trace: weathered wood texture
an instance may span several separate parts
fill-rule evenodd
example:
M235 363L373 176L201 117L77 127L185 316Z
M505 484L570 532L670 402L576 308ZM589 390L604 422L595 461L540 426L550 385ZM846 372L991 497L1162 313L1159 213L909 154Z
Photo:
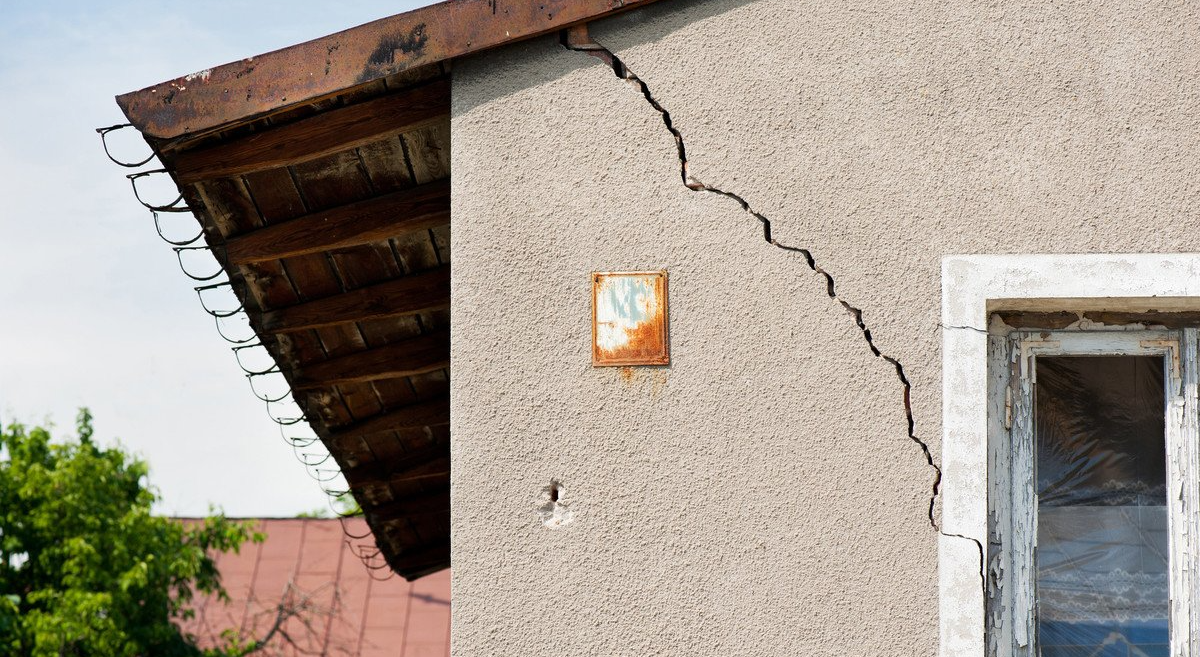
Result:
M279 259L362 245L414 232L424 231L449 225L450 211L450 192L448 178L407 190L394 192L270 226L231 239L225 244L229 264L238 265Z
M264 313L262 319L264 330L274 332L289 332L368 320L415 314L425 311L448 308L450 285L449 268L444 266L433 270L384 282Z
M344 152L383 138L437 123L449 113L449 78L442 78L399 94L394 94L331 110L279 126L269 128L241 139L175 154L173 168L177 180L184 185L209 179L239 175L297 164L335 153Z
M448 87L444 76L430 82L425 75L415 87L397 89L393 80L358 89L352 97L327 100L205 140L202 149L160 154L183 185L219 261L236 283L255 331L279 365L306 417L345 473L350 489L363 507L382 554L397 573L411 578L449 566L449 330L450 260Z
M382 510L377 512L367 512L379 521L391 521L422 514L448 512L450 508L450 490L428 493L392 503Z
M363 88L409 74L424 66L448 62L451 58L548 33L648 3L654 0L545 0L535 3L510 3L499 9L495 0L451 0L355 27L349 30L170 81L118 97L117 101L132 124L147 137L163 140L204 134L229 124L273 112L289 112L337 94L360 94Z
M373 462L346 469L343 473L352 487L366 485L373 483L385 483L392 480L403 480L438 472L439 467L448 465L448 451L444 451L447 446L435 443L405 453L393 459L387 463Z
M428 334L402 342L370 349L308 365L298 366L291 384L294 389L307 389L345 383L374 381L380 379L398 378L435 371L449 367L449 333Z
M387 431L449 425L449 400L441 396L430 400L409 405L342 427L337 427L331 430L331 438L335 440L343 440L353 437L361 437Z

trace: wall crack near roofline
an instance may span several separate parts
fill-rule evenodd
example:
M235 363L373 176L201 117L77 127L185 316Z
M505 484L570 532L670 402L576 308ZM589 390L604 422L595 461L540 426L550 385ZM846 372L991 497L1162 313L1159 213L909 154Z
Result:
M870 329L863 319L863 311L848 302L838 294L834 277L818 264L811 252L806 248L784 244L773 238L770 220L751 206L741 195L706 184L690 174L685 142L682 134L674 125L670 114L654 97L646 83L628 68L622 60L605 47L587 37L585 42L578 38L586 32L573 30L563 33L562 44L569 50L586 53L605 62L617 77L635 86L654 110L659 113L665 126L675 141L680 167L681 183L691 191L716 194L733 200L746 212L759 221L762 227L764 240L774 247L801 255L809 268L824 279L828 297L840 305L853 319L872 354L892 367L902 387L908 438L920 447L927 465L935 472L927 512L929 525L941 536L971 541L978 550L980 583L986 600L986 559L984 547L980 539L944 531L936 519L935 511L937 499L941 492L942 470L935 460L929 447L916 433L915 422L911 406L911 385L899 360L881 351L875 343Z

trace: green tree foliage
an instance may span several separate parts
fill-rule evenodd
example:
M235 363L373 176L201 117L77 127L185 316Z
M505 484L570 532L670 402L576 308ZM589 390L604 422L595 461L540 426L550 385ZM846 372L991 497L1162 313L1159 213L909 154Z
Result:
M0 654L38 657L44 655L164 656L246 654L262 646L230 636L224 650L201 650L172 621L190 616L188 604L196 594L225 596L211 554L237 550L247 539L262 541L249 524L231 521L218 514L199 522L186 524L150 514L157 494L146 485L147 465L117 448L101 448L93 442L92 417L85 408L77 419L77 440L56 444L46 429L12 424L0 431Z

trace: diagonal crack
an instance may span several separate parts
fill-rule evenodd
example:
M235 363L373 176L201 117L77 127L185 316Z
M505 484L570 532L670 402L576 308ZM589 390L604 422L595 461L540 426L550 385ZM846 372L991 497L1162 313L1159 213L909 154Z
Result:
M617 77L635 86L654 110L659 113L666 128L671 133L676 145L682 183L691 191L717 194L733 200L746 212L758 220L762 227L764 240L774 247L801 255L809 268L824 279L827 295L842 307L853 319L872 354L890 365L894 370L902 386L908 438L919 446L927 464L934 472L927 514L929 523L933 530L943 536L971 541L978 548L980 582L986 600L985 550L980 540L969 536L944 531L937 521L935 514L936 501L941 491L942 469L935 461L929 447L916 433L911 403L911 384L899 360L881 351L875 343L870 329L863 319L863 311L850 303L838 294L834 277L819 265L809 249L781 243L773 238L770 220L751 206L741 195L704 183L688 172L689 163L683 134L674 125L671 115L654 97L645 81L630 70L621 59L604 46L591 40L576 42L577 33L564 33L562 43L566 49L588 54L605 62Z

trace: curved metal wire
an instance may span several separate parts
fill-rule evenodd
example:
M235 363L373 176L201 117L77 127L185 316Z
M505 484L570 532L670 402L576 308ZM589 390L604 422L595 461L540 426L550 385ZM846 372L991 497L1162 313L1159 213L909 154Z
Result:
M303 457L304 453L299 452L300 447L293 447L293 453L295 458L306 467L306 472L312 479L320 484L322 490L326 490L325 484L335 480L338 474L342 474L340 470L333 471L333 476L327 477L322 477L321 472L327 472L330 470L317 467L330 457L328 457L319 463L311 464L307 463Z
M335 514L340 518L365 518L365 511L360 508L347 512L340 511L336 509L332 509Z
M245 307L244 302L239 301L239 305L236 309L229 311L215 311L209 308L205 302L203 292L209 290L215 289L223 287L228 287L233 291L233 282L228 280L213 284L201 286L192 288L197 292L202 308L210 315L216 317L225 318L233 316L243 311Z
M314 443L320 440L316 437L301 444L300 439L294 438L288 438L284 432L284 426L280 425L279 430L282 437L289 442L296 460L305 466L305 473L312 479L320 484L320 489L328 495L329 491L324 484L336 477L336 473L333 478L326 479L322 479L316 471L316 467L324 463L331 455L326 451L327 456L319 462L315 463L309 463L306 457L306 453L302 453L298 450L306 449Z
M191 212L191 208L185 206L178 206L177 204L184 200L182 191L175 200L165 205L153 205L146 202L141 198L137 184L137 180L151 175L157 174L168 173L168 169L163 168L129 174L125 177L130 180L136 200L145 207L153 211L182 213L183 212Z
M260 341L254 344L237 345L231 348L235 356L238 365L245 374L266 374L272 369L278 369L278 365L274 363L274 359L272 358L272 364L266 370L253 370L245 366L242 360L240 351L253 348L261 348L270 356L269 352L267 352L265 347Z
M306 417L302 415L295 418L277 418L270 414L270 418L278 425L282 427L291 426L306 421Z
M293 449L306 449L315 443L319 442L319 438L315 438L307 439L294 437L285 438Z
M332 456L327 451L322 458L319 453L307 452L302 452L298 455L301 457L301 462L305 464L306 466L316 468L326 463ZM311 461L307 458L311 456L321 457L319 461ZM340 469L336 472L340 473Z
M204 233L202 227L194 238L184 241L175 241L166 237L161 227L158 211L151 209L155 224L156 230L160 238L165 242L173 246L189 246L200 240Z
M348 490L338 494L326 488L322 487L323 492L327 495L327 503L329 510L333 513L333 517L341 519L357 517L363 517L363 513L360 506L356 505L357 510L347 513L334 506L337 501L346 494L348 494Z
M247 374L245 375L250 384L251 389L256 398L268 404L277 403L287 398L290 393L290 389L285 390L279 397L270 397L259 394L254 382L254 377L264 376L272 374L282 374L277 366L263 372ZM272 419L275 419L272 414Z
M373 535L368 528L368 532L363 535L355 535L350 533L346 528L345 518L339 518L340 523L341 523L344 535L353 540L362 540Z
M342 474L340 469L330 469L313 467L312 470L317 475L314 479L323 484L336 480L338 476ZM322 472L331 473L333 475L322 478L321 476Z
M100 136L102 143L103 149L108 159L118 165L127 168L136 168L146 164L155 157L155 153L151 152L144 160L136 163L129 163L118 160L111 154L107 145L107 135L112 132L133 126L129 123L124 123L95 129Z
M212 280L224 273L224 269L220 267L219 262L217 271L210 275L204 276L197 276L188 271L182 260L182 253L185 251L198 251L202 250L211 252L211 248L206 245L202 246L176 246L172 248L176 255L180 268L184 274L193 280L199 282L204 282Z
M281 398L270 400L264 400L267 405L267 412L269 417L278 425L282 428L296 425L302 422L307 422L307 417L303 411L295 401L293 395L292 404L301 414L295 417L287 416L277 416L272 410L271 404L288 403L284 401L292 392L289 387L286 393Z
M320 442L319 436L308 437L286 436L284 427L294 426L308 419L304 414L293 418L276 417L271 408L271 404L282 402L292 393L290 386L277 398L261 394L254 382L256 377L282 373L277 363L263 370L253 370L246 367L242 357L242 350L261 347L274 362L274 357L254 333L243 339L231 338L222 326L222 320L245 314L245 294L239 295L239 308L227 311L210 309L204 297L205 291L227 286L236 293L232 280L194 287L204 312L212 316L218 333L226 342L230 343L239 367L244 373L255 397L266 404L268 416L279 426L281 436L287 439L298 459L313 478L321 484L321 489L329 498L330 507L338 519L348 543L373 537L370 528L361 536L353 534L348 530L345 519L363 516L360 506L357 512L344 513L332 505L344 495L351 494L350 490L331 490L324 485L335 480L343 473L339 468L320 468L333 457L327 449L318 462L309 459L321 455L313 452L298 452ZM195 245L205 234L202 226L195 236L186 240L172 240L165 235L159 213L182 213L192 211L186 204L180 205L185 199L182 192L172 201L164 206L147 203L141 196L137 180L156 174L169 173L165 168L127 174L136 200L152 213L156 231L161 239L172 246L181 270L190 279L201 282L211 281L224 272L220 269L210 276L196 276L189 272L183 262L183 251L213 250L205 245ZM380 559L382 552L376 545L369 555L362 545L351 546L372 578L381 582L396 576L385 559ZM128 168L136 168L144 165L154 158L154 153L139 163L122 162L113 157L107 145L107 134L130 126L130 124L120 124L98 129L106 156L117 165ZM386 577L376 577L376 571L386 571Z
M395 572L391 570L389 565L385 559L379 560L382 550L377 549L372 555L368 556L359 555L360 560L368 571L369 576L376 581L386 581L396 576ZM374 573L380 571L386 571L386 575L382 577L376 577Z
M370 546L363 543L359 542L351 545L350 550L354 556L364 561L378 555L379 549L375 546ZM347 535L352 537L352 540L361 541L372 535L363 536ZM375 547L375 554L368 554L370 547Z
M371 566L364 563L364 565L368 570L368 575L373 581L380 582L385 582L395 578L397 574L387 566L386 561L384 566L379 568L374 568ZM373 574L379 570L383 570L387 568L387 575L382 577L377 577Z
M381 555L382 551L378 546L365 546L361 545L354 546L358 548L357 555L360 559L369 560L373 560ZM369 548L371 554L366 554Z
M302 448L306 447L321 439L317 436L310 437L294 436L286 436L285 434L284 439L290 444ZM283 428L281 427L281 433L283 432Z
M231 344L238 345L246 344L247 343L258 338L258 336L252 332L250 336L244 339L234 339L227 336L221 328L221 320L225 318L218 317L214 317L214 321L216 325L218 334L227 342Z

